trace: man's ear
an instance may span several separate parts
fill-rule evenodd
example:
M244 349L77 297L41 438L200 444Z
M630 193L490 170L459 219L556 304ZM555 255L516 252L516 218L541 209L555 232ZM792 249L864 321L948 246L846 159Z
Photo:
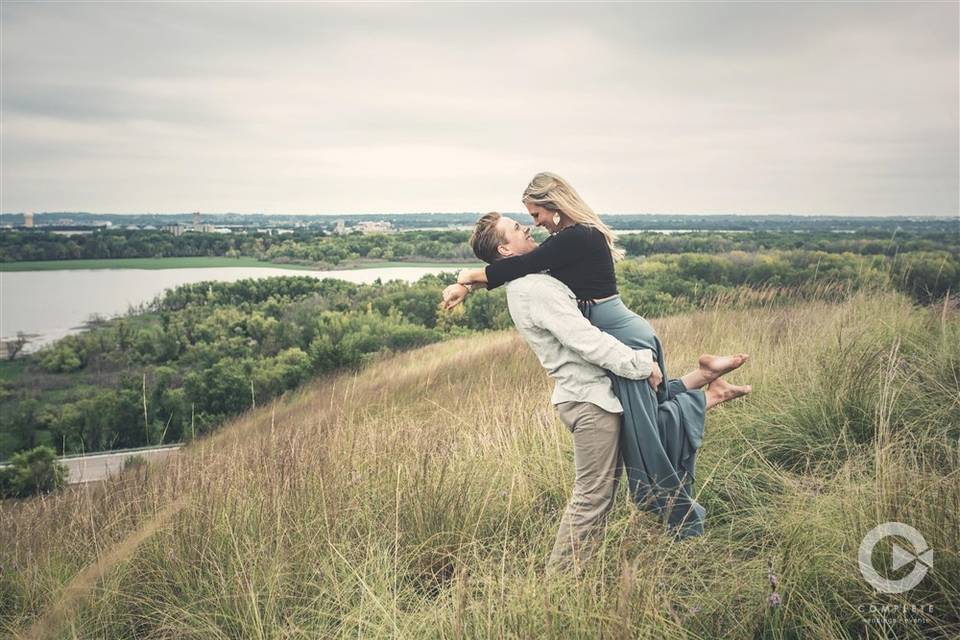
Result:
M498 253L502 256L510 256L514 255L512 251L505 245L498 245L497 249Z

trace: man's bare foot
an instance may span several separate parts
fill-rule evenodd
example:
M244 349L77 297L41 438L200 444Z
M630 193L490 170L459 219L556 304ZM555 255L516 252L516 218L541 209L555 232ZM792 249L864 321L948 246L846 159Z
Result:
M699 359L699 369L707 384L734 370L740 367L749 359L749 354L741 353L730 356L716 356L708 354L702 355Z
M707 410L721 403L749 394L752 390L752 386L748 385L733 385L719 377L711 383L705 392L707 403Z

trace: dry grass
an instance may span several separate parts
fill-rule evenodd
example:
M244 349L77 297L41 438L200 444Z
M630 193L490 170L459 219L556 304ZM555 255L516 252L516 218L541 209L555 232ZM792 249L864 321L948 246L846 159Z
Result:
M734 379L754 385L751 399L711 411L698 464L697 498L708 508L707 535L680 543L670 542L650 515L636 511L622 492L600 552L584 575L546 582L542 572L572 481L572 442L549 405L550 382L529 351L513 332L441 343L375 363L359 373L319 380L193 444L176 459L94 486L0 507L0 630L11 635L45 623L56 638L250 638L385 637L452 638L533 637L726 638L949 637L960 634L960 324L954 311L915 309L895 295L872 295L839 304L817 302L747 311L717 311L655 321L675 377L694 364L700 352L750 351L754 358ZM865 531L886 520L900 520L920 529L935 552L935 567L918 588L897 597L874 593L856 569L856 550ZM870 622L866 607L885 603L933 604L934 610L887 625ZM783 607L767 607L769 560L780 579ZM92 566L100 569L82 593L70 589ZM166 523L149 537L142 534L159 517ZM186 505L177 513L163 511L179 501Z

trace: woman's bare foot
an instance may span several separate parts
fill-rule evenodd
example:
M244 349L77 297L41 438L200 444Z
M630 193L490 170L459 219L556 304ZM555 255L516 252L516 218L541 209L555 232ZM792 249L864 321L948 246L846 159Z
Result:
M709 386L705 392L707 403L707 410L721 403L749 394L752 390L752 386L748 385L733 385L721 378L717 378Z
M727 356L717 356L706 354L700 356L698 368L684 375L681 379L687 389L698 389L718 379L722 376L742 366L750 358L748 354L742 353L737 355Z
M740 367L749 359L749 355L745 353L742 353L730 356L717 356L706 354L699 357L699 369L707 383L709 383L734 370Z

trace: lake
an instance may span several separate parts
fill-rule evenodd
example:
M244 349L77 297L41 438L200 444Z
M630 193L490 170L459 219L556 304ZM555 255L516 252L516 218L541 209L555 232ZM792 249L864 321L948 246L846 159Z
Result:
M14 338L20 330L31 336L25 352L31 352L62 337L82 331L87 320L95 314L106 318L124 314L131 308L148 302L168 288L208 280L231 282L247 278L261 278L279 276L311 276L317 278L336 278L355 283L373 283L376 279L414 281L425 275L461 269L459 265L438 265L427 267L395 267L326 271L297 270L261 267L142 269L89 269L10 272L0 272L0 338L5 341Z

